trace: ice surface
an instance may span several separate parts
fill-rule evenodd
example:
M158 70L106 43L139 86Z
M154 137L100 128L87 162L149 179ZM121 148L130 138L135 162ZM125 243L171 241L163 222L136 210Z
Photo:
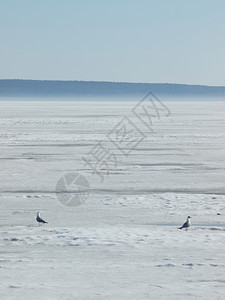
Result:
M186 299L223 299L225 287L224 273L225 269L225 204L225 159L224 139L225 125L225 102L207 101L188 101L164 102L171 111L171 116L154 119L152 133L131 113L136 102L72 101L0 101L0 145L1 149L0 222L0 299ZM91 189L89 199L80 206L72 207L63 206L57 199L55 192L56 184L60 177L69 172L77 172L83 174L88 179ZM126 115L146 136L126 157L108 138L108 134ZM101 171L102 179L81 159L89 156L100 140L105 148L116 156L117 164L102 165ZM188 231L176 229L185 222L188 215L192 215L192 226ZM35 219L37 210L48 223L39 228Z

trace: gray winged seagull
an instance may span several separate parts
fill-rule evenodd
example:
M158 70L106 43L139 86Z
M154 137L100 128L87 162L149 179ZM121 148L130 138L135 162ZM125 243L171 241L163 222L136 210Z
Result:
M185 228L187 230L191 225L191 219L190 221L191 217L189 216L188 215L186 222L180 227L177 229L181 229Z
M45 221L41 218L40 213L38 210L37 214L36 219L39 224L39 226L43 224L41 223L49 223Z

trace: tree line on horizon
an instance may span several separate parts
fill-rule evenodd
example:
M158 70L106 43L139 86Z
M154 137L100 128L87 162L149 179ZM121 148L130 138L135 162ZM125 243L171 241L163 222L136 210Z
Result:
M68 97L77 96L130 96L143 95L150 91L158 95L179 96L206 96L225 97L225 87L221 86L211 86L195 85L181 84L159 83L140 83L118 82L92 81L67 81L45 80L32 80L10 79L2 79L0 82L0 97L37 96L37 97L60 96Z

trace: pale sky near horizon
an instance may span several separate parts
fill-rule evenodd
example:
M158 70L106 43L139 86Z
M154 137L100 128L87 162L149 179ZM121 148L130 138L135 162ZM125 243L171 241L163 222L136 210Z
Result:
M94 0L41 0L37 1L25 0L0 0L0 79L80 80L107 81L178 83L213 85L225 85L225 0L169 0L152 0L116 0L112 1Z

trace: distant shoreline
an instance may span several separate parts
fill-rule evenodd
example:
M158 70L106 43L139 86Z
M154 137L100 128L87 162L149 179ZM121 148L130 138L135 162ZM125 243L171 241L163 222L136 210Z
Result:
M182 84L160 83L140 83L118 82L94 81L68 81L46 80L34 80L12 79L0 79L0 98L7 97L11 98L22 97L38 97L42 98L49 97L59 98L84 97L131 97L142 96L151 91L159 96L178 97L225 97L225 86L216 86L194 85Z

